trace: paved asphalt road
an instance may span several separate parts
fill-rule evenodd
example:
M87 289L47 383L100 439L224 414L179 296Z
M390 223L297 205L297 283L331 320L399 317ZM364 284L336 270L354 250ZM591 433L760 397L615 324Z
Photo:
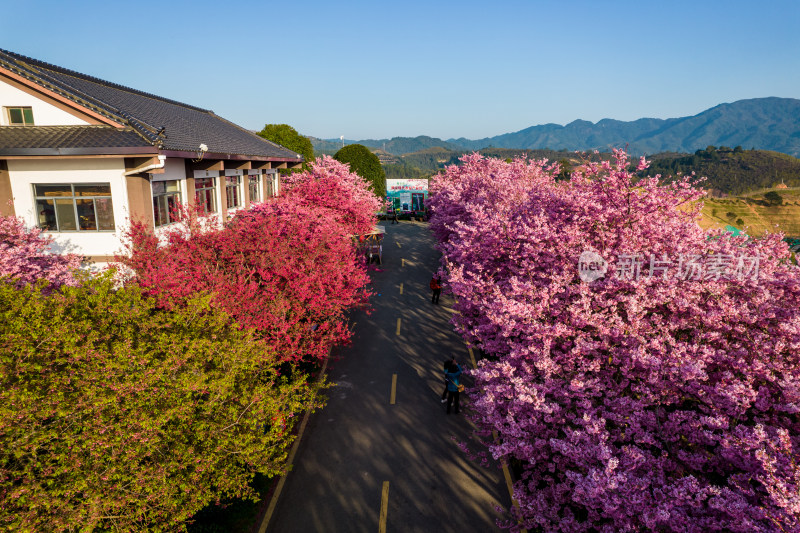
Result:
M355 335L352 345L336 351L329 367L330 381L337 385L328 390L328 405L311 416L295 457L293 469L288 475L266 530L271 533L344 532L498 532L496 504L508 506L510 499L500 467L483 468L467 458L457 445L457 441L471 441L472 425L463 415L446 414L439 398L443 388L442 362L453 354L464 367L471 365L467 349L449 324L451 299L443 294L439 307L431 304L429 284L432 272L438 267L438 256L427 224L406 222L391 226L387 220L383 251L383 272L373 272L373 314L357 313L353 318ZM391 404L392 381L396 374L395 404Z

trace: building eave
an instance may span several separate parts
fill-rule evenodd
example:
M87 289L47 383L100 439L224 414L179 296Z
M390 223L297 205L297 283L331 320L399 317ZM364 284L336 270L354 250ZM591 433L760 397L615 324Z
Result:
M97 156L117 156L130 157L135 155L150 156L155 155L159 153L155 146L151 149L139 147L129 147L103 148L16 148L11 150L7 150L0 148L0 158L7 159L27 159L43 157L76 156L88 157Z
M301 158L292 158L236 154L216 153L206 152L202 154L202 159L214 160L265 161L271 161L284 163L297 163L299 164L305 161ZM189 151L161 150L158 153L165 156L188 159L200 159L198 152Z

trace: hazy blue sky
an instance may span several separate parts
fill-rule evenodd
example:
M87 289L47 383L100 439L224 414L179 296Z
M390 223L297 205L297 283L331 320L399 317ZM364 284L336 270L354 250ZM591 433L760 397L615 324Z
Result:
M208 109L243 126L258 130L266 123L287 123L309 136L356 139L419 135L482 138L546 123L565 124L574 120L664 118L693 115L717 104L748 98L774 96L800 98L800 3L796 0L729 1L677 0L448 1L330 2L306 0L268 1L127 1L1 0L0 47L81 72Z

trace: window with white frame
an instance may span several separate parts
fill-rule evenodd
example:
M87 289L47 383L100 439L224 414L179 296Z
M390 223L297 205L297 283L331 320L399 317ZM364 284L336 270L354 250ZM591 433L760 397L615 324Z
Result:
M110 184L106 183L94 184L33 184L38 227L50 232L95 231L115 231L115 226Z
M249 198L251 202L257 202L261 201L260 192L261 187L260 186L261 175L257 174L255 175L249 175L248 178Z
M195 195L196 203L204 213L211 213L217 211L216 204L216 177L206 177L204 178L195 178Z
M32 107L5 107L6 117L9 125L14 125L33 126L34 124Z
M242 205L240 188L241 180L240 176L225 176L226 184L226 200L227 208L231 209L239 207Z
M178 180L168 180L164 181L155 181L151 183L152 189L154 219L155 227L163 226L177 222L179 218L179 207L181 203L181 198L180 185Z
M275 185L275 181L276 173L266 173L266 196L271 197L276 196L277 192Z

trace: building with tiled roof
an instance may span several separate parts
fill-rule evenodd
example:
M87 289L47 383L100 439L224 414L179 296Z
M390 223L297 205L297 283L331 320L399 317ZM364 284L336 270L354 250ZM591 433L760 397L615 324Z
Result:
M156 229L172 224L171 209L177 202L217 213L222 221L236 211L277 193L278 181L277 169L299 167L303 157L218 116L211 111L133 89L0 49L0 213L18 215L31 225L40 227L55 236L55 249L77 252L96 262L104 262L120 250L122 236L130 219L142 220Z

